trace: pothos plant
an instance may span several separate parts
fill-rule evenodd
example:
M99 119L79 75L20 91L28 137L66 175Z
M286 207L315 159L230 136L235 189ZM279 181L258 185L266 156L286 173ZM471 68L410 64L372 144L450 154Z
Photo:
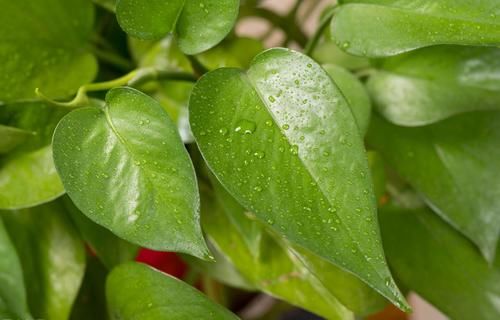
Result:
M0 319L238 319L235 298L241 291L262 292L328 319L351 319L368 316L391 304L405 312L411 312L404 294L415 291L453 319L500 319L500 262L495 258L500 226L500 3L495 0L472 1L344 0L325 9L317 31L308 39L295 16L303 3L299 1L286 17L261 7L258 0L17 0L0 0L0 210ZM134 261L138 247L179 253L190 266L186 283ZM286 34L285 48L265 48L260 39L240 38L232 31L237 20L251 15L266 19ZM271 319L279 309L260 316Z

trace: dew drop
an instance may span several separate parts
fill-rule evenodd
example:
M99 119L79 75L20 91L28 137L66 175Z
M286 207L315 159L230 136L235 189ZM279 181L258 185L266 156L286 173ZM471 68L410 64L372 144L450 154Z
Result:
M238 121L236 128L235 127L234 131L243 135L245 135L252 134L254 131L255 133L256 126L257 125L253 122L245 119Z

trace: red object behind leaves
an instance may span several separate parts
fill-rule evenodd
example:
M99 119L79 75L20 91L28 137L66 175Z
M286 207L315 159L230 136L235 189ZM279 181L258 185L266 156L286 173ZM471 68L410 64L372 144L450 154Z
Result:
M169 274L173 276L178 278L182 278L185 274L187 269L187 265L173 252L164 252L156 251L148 249L141 249L137 257L136 256L136 261L144 263L149 265L161 271Z

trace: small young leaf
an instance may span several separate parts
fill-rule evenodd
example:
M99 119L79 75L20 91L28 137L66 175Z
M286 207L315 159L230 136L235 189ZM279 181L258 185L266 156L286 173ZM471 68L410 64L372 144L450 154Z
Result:
M76 91L80 85L90 82L95 76L97 69L97 64L94 57L87 48L86 43L92 31L94 16L93 6L90 0L41 0L0 0L0 20L2 24L0 31L0 59L3 63L0 78L0 101L10 101L21 99L35 98L35 89L39 88L49 97L64 97Z
M173 277L155 270L145 265L137 263L127 263L116 267L109 275L106 282L106 294L110 319L114 320L123 319L158 320L175 320L196 319L219 320L234 320L238 318L226 309L212 302L199 291L185 283Z
M378 117L373 117L371 128L367 136L369 142L397 171L405 179L424 196L427 203L444 219L468 237L478 246L485 257L490 261L494 259L500 228L500 173L498 165L500 157L500 111L486 111L463 114L429 126L415 128L399 127L391 124Z
M378 110L390 121L399 125L410 126L427 125L459 113L477 110L500 109L500 49L496 48L448 46L437 46L422 49L387 59L382 62L380 70L370 77L367 86Z
M119 24L128 34L141 39L158 39L170 33L175 32L180 49L187 54L196 54L209 49L221 41L230 32L237 18L239 7L239 0L206 0L201 2L194 0L119 0L117 4L116 11Z
M82 237L88 244L106 267L110 269L121 263L134 260L137 255L138 247L124 240L119 238L108 230L95 223L84 215L72 202L68 196L64 196L61 200L66 210L79 231Z
M203 239L199 222L199 198L193 166L174 125L157 101L136 90L129 88L116 88L108 91L104 108L89 107L78 109L70 113L62 119L55 132L53 142L55 164L68 194L76 206L93 221L105 227L122 238L136 244L156 250L182 252L205 258L209 255Z
M28 308L26 294L26 290L20 262L15 248L11 241L3 223L0 217L0 304L0 317L7 319L13 318L20 319L31 319Z
M28 303L33 316L38 319L67 319L70 313L71 307L76 297L84 274L85 264L85 252L83 244L67 216L61 203L57 201L31 208L13 211L2 211L3 220L20 258L25 281L27 288Z
M500 318L500 307L498 303L500 295L500 260L493 267L488 265L470 242L427 209L408 210L391 207L384 207L380 213L380 220L384 245L388 260L396 276L407 286L416 292L453 319L461 320L470 319L495 320Z
M372 185L363 144L357 126L347 103L326 72L307 56L285 49L269 49L254 59L248 72L232 68L222 68L206 74L196 85L190 99L190 115L191 127L202 154L217 177L234 197L255 214L293 242L354 273L399 306L405 309L405 302L394 283L385 262L379 238Z
M343 0L340 8L332 20L331 27L332 36L340 47L351 54L365 56L376 57L389 56L423 47L441 44L476 45L480 46L485 45L496 46L500 44L500 5L497 0L471 1L441 0L434 0L430 3L426 1L402 0Z
M15 209L33 206L47 202L56 198L65 192L53 163L51 143L52 134L58 122L67 112L63 109L50 106L42 102L25 102L0 105L0 123L34 133L33 135L22 144L0 159L0 209Z

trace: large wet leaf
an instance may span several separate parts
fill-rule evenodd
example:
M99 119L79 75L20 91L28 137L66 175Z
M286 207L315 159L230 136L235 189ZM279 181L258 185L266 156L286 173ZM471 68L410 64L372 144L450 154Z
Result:
M61 203L57 201L31 208L13 211L3 211L2 216L6 227L19 255L27 288L28 303L32 314L35 318L52 319L68 319L72 305L76 297L84 274L85 264L85 253L83 243L80 239L77 232L68 218Z
M362 141L356 123L345 99L328 74L311 59L299 53L284 49L271 49L257 56L248 71L231 68L218 69L205 75L196 85L190 100L190 115L191 127L202 154L217 177L233 196L260 219L266 222L291 241L354 273L403 308L404 300L394 284L387 268L380 243L371 178Z
M407 126L426 125L459 113L477 110L500 109L500 48L490 48L450 46L439 46L422 49L384 60L377 72L370 77L367 85L378 110L389 120L394 123Z
M42 102L25 102L0 105L0 123L33 133L32 135L6 155L0 158L0 209L13 209L34 206L52 200L65 192L53 163L51 146L52 134L58 122L67 112L63 109L50 106Z
M441 44L476 45L485 45L496 46L500 44L500 3L495 0L471 1L442 0L426 1L402 0L344 0L340 9L333 18L331 26L332 36L343 49L352 54L375 57L394 55L414 49L424 47Z
M212 302L199 291L185 283L173 277L155 270L148 266L137 263L128 263L116 267L109 275L106 282L106 292L109 314L111 319L130 319L139 318L143 320L162 320L209 319L214 320L239 319L223 307Z
M202 199L202 222L208 238L217 248L253 286L267 293L316 313L329 319L348 319L353 317L351 310L358 314L366 314L371 313L383 307L386 302L382 297L353 275L342 270L332 264L305 250L287 243L268 230L238 203L221 186L215 183L215 197L206 191Z
M407 210L388 207L381 210L380 217L383 240L389 263L397 278L401 280L403 284L415 291L450 317L457 320L476 319L492 320L500 318L500 307L498 303L500 294L500 260L492 267L484 260L476 249L469 241L427 209Z
M27 319L31 319L28 308L24 280L20 262L16 250L5 229L5 227L1 219L0 220L0 298L0 317L8 319L12 318Z
M176 0L172 1L156 0L119 0L116 9L118 21L121 27L130 35L141 39L158 39L170 33L175 33L180 49L186 54L196 54L209 49L221 41L230 32L237 18L239 7L239 0L206 0L202 1L190 0Z
M63 118L57 128L53 138L55 164L68 194L74 203L84 214L95 222L107 228L122 238L136 244L153 249L165 251L178 251L204 258L208 255L199 224L199 198L193 166L174 125L157 101L136 90L129 88L116 88L109 91L106 97L106 103L102 108L88 107L75 110Z
M83 238L107 268L111 269L115 266L121 263L134 260L137 255L138 247L118 237L108 230L95 223L84 215L78 208L76 208L69 197L65 195L61 200L75 225Z
M463 114L429 126L415 128L399 127L391 124L378 117L373 118L371 128L367 136L370 144L379 151L388 162L393 165L399 174L416 188L424 197L427 202L441 217L463 233L479 246L484 256L490 261L494 258L500 227L500 174L498 165L500 157L500 111L488 111Z
M35 98L35 88L39 88L47 95L53 97L63 97L76 91L79 86L92 80L97 70L97 63L86 44L92 30L94 15L93 6L90 0L47 0L43 1L35 0L22 0L16 1L0 0L0 20L2 24L0 31L0 60L3 61L0 76L0 101L10 101L21 98Z

